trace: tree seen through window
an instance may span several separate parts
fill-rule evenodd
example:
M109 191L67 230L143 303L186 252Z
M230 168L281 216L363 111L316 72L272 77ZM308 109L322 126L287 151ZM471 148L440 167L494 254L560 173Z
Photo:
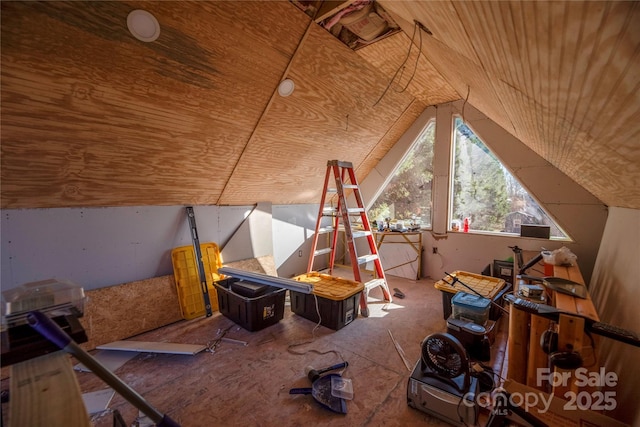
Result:
M520 234L521 224L550 225L551 237L567 239L566 235L554 222L485 145L460 118L455 118L453 153L452 206L450 217L450 230L464 223L465 218L469 220L471 230Z
M416 140L399 165L391 178L368 212L369 221L377 221L381 219L402 220L407 225L411 224L427 228L431 226L433 163L433 151L435 135L435 121L431 120Z

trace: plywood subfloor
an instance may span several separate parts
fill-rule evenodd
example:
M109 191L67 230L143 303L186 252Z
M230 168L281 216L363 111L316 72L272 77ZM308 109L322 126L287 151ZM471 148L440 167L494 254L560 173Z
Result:
M269 426L280 424L290 426L324 425L341 426L386 425L392 426L421 425L447 425L406 405L406 386L410 375L389 336L389 329L412 365L419 359L421 341L431 333L446 330L446 323L443 319L441 293L434 288L432 280L423 279L418 281L388 277L391 289L398 287L407 297L386 305L382 300L380 288L372 290L369 296L370 318L359 317L337 332L321 326L314 331L315 323L292 313L287 301L284 318L277 324L256 332L248 332L217 312L213 317L181 321L132 338L136 340L204 344L214 339L218 330L229 328L227 337L248 342L247 346L222 341L214 354L203 352L196 355L140 354L115 372L160 411L166 413L184 427L220 425ZM348 415L335 414L319 406L310 395L289 395L289 388L310 386L305 374L305 367L321 368L337 363L344 359L350 363L343 376L352 379L355 398L348 402ZM111 401L110 409L117 409L128 423L134 422L139 411L117 394ZM104 389L106 385L93 374L79 372L78 377L83 393ZM112 426L112 415L108 413L93 420L95 427ZM492 356L494 365L501 365L503 352L493 347Z

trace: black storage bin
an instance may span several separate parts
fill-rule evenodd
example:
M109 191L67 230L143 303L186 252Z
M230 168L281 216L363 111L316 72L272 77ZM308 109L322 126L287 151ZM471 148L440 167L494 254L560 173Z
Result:
M233 292L244 297L251 298L255 298L263 295L269 292L274 292L277 288L268 285L258 284L252 282L248 282L243 280L237 280L239 281L232 282L230 287Z
M357 318L361 293L365 287L362 283L315 272L311 272L293 278L298 281L313 284L314 290L312 294L306 294L294 291L290 291L291 308L292 312L314 322L320 321L321 325L334 330L339 330ZM316 297L318 305L318 310L316 310ZM317 317L320 312L320 319Z
M318 314L316 310L315 298L317 297L318 303L318 309L321 319L321 325L334 330L339 330L353 321L358 315L358 309L360 297L360 292L342 300L332 300L310 294L306 294L294 291L290 291L291 305L292 312L314 322L318 322Z
M283 319L286 289L262 285L230 277L214 283L217 293L219 311L226 317L230 319L248 331L257 331L277 323ZM239 294L233 290L248 294L262 293L261 295L251 298Z

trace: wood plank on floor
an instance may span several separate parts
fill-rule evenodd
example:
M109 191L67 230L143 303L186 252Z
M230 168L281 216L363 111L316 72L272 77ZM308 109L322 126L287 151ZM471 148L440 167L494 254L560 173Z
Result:
M215 338L219 330L228 329L226 337L247 342L247 347L221 342L214 354L202 352L194 356L159 354L141 354L120 368L117 374L159 410L166 413L185 427L209 425L269 425L286 420L288 425L329 425L333 426L380 425L392 418L399 425L446 425L438 420L405 404L409 374L389 335L389 330L405 354L411 367L420 359L422 340L431 333L446 331L441 295L430 279L412 280L389 276L389 286L401 289L406 297L387 304L378 290L372 290L369 297L370 316L366 319L360 316L337 332L321 326L316 329L316 323L291 312L287 302L283 319L275 325L253 332L247 331L217 312L212 317L181 321L136 337L140 340L205 344ZM309 386L305 371L306 367L323 368L343 360L350 362L343 376L353 381L354 399L348 402L348 415L337 415L319 406L311 396L292 396L288 394L289 388ZM116 394L109 408L119 410L128 423L137 417L137 410ZM94 391L105 387L92 373L79 373L82 391ZM505 352L494 345L489 366L494 366ZM503 328L506 320L497 323L496 338L504 336ZM111 420L94 420L95 427L106 427ZM349 279L349 270L339 270L333 274Z

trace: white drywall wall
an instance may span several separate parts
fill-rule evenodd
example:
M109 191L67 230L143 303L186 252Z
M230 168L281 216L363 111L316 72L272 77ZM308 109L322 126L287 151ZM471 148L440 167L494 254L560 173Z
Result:
M640 333L640 311L638 307L640 299L640 286L638 282L640 275L640 210L620 208L611 208L589 286L590 294L595 305L601 321ZM616 408L613 412L615 418L634 426L640 425L640 408L638 404L638 386L640 382L640 348L630 346L610 339L599 337L598 344L598 366L617 375L618 384L609 391L615 392Z
M25 283L52 278L68 279L81 285L87 290L165 275L172 274L171 249L192 244L190 229L184 206L141 207L32 209L2 210L1 257L1 289L5 290ZM194 206L199 239L201 243L225 241L241 222L251 207Z
M469 104L459 101L428 108L381 161L371 174L360 182L365 204L371 204L376 195L375 186L385 182L404 156L415 138L432 117L436 117L436 124L433 171L434 175L433 192L432 229L425 231L423 238L423 275L438 279L444 277L446 271L464 270L479 273L494 259L504 259L514 256L509 246L517 246L524 250L539 251L544 248L551 250L566 246L577 255L581 271L586 281L590 278L607 216L607 208L592 195L522 143ZM574 240L570 242L475 232L470 233L448 232L450 161L454 115L462 115L463 111L465 121L529 192ZM402 262L399 256L396 260L388 260L389 266ZM433 248L437 248L437 253L433 254Z

